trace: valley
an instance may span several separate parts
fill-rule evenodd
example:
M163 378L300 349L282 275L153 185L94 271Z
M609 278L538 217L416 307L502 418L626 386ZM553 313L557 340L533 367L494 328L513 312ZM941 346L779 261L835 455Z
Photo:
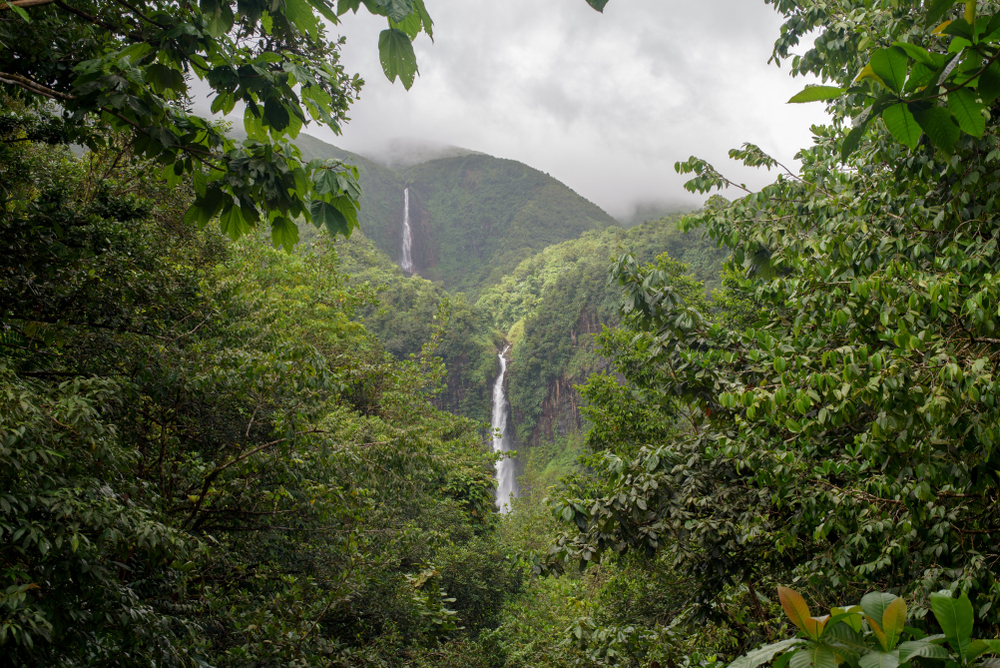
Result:
M476 3L459 0L179 0L11 0L0 4L0 553L0 668L997 668L1000 645L1000 169L1000 2L660 2L656 0ZM790 151L785 101L817 110L806 140ZM759 57L806 79L788 92L749 63ZM358 111L367 141L350 143L349 114ZM313 131L346 146L382 146L353 154L309 135ZM391 139L416 127L415 137L454 137L453 143ZM346 45L367 34L367 57Z
M450 155L441 159L431 152L416 161L397 159L392 152L379 157L384 163L406 165L396 169L344 151L304 135L297 142L305 157L348 161L359 166L364 197L359 214L360 229L350 239L337 242L342 267L354 282L376 285L381 304L362 313L365 324L400 361L418 354L436 329L438 316L449 320L437 351L445 366L446 384L434 401L441 409L497 426L497 415L504 414L509 448L517 451L516 474L523 476L531 470L532 485L542 489L573 469L588 427L578 387L609 364L596 350L594 336L619 322L617 289L606 281L612 258L629 251L644 263L663 253L685 264L690 275L705 286L706 295L721 287L722 266L729 253L698 233L685 234L676 227L683 214L656 215L656 210L639 211L628 228L550 177L527 166L454 147L437 148ZM498 414L496 381L502 373L509 407ZM396 143L400 156L412 153L402 141ZM510 366L504 373L497 359L501 352ZM446 317L439 310L443 303L450 312ZM512 480L503 489L516 489Z

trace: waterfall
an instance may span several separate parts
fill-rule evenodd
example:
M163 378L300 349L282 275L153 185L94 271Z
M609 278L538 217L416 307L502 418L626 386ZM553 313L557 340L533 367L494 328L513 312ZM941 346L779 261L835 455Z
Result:
M410 275L414 273L412 258L412 231L410 223L409 198L409 188L404 189L404 209L403 228L402 259L400 265L403 271Z
M495 435L493 443L493 452L505 452L509 450L509 440L507 434L508 412L509 406L504 393L504 382L507 363L505 356L510 348L508 345L499 355L501 371L494 384L492 406L492 417L491 424ZM509 512L510 495L518 496L517 482L515 476L515 460L505 457L496 464L498 485L496 500L497 505L502 513Z

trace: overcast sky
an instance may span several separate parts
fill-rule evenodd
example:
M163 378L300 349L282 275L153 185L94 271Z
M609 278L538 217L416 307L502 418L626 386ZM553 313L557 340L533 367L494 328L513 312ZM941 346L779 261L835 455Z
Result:
M724 172L759 188L769 177L745 171L728 159L727 150L752 141L781 160L791 162L798 148L810 145L809 125L825 120L821 105L788 105L784 102L807 83L766 62L780 27L779 16L761 0L611 0L602 15L580 0L425 0L434 21L435 42L422 35L414 42L421 74L410 91L385 79L378 61L377 38L385 20L362 13L346 16L339 30L349 38L342 57L348 71L360 73L367 82L341 137L313 125L306 131L343 148L365 154L394 137L411 137L447 143L524 162L555 177L615 216L627 215L637 202L665 201L697 206L705 199L682 190L684 178L674 173L673 164L692 155L707 159Z

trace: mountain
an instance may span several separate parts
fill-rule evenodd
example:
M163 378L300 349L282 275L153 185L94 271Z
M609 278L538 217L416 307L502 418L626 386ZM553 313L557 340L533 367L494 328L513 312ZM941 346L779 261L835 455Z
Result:
M442 151L461 154L394 169L356 154L349 153L308 135L300 135L296 142L306 159L331 158L348 161L359 168L363 197L359 219L364 235L391 259L401 259L405 188L410 188L410 219L413 232L413 261L416 273L430 280L441 282L449 292L466 292L473 300L485 287L495 284L524 260L552 244L579 237L585 232L619 226L611 216L555 179L520 162L470 152L452 147L425 147L424 153L410 151L406 160L381 159L388 164L404 164L413 160L413 155L439 155Z

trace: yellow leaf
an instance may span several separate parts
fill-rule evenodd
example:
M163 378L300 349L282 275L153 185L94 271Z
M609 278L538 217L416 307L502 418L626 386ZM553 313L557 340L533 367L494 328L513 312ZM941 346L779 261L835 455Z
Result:
M811 614L808 606L802 596L793 590L789 588L779 586L778 589L779 600L786 614L795 626L812 637L816 626L815 620L810 620ZM807 622L809 619L812 623Z
M934 34L941 34L947 27L953 21L949 20L942 23L931 31L933 35Z
M868 622L874 634L885 652L890 651L885 633L877 622L869 616L865 615L865 618Z
M854 82L858 82L864 79L871 79L878 82L884 86L885 85L882 79L876 75L870 64L867 64L862 70L856 78Z

